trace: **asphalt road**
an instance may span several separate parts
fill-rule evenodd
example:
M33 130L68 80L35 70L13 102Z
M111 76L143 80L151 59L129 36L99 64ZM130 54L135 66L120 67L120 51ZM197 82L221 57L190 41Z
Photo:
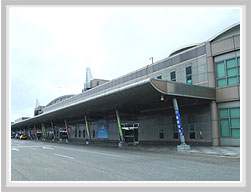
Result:
M173 153L155 152L139 151L122 148L118 148L87 145L76 145L60 143L50 143L38 141L23 140L11 139L11 177L12 181L240 181L240 158L202 156L204 155Z

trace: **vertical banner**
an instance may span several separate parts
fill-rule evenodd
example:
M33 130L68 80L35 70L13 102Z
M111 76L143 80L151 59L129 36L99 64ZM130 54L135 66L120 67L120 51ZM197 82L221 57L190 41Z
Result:
M116 113L118 125L120 136L120 141L124 141L124 139L122 129L120 118L119 114L118 109L116 109Z
M29 126L28 129L28 137L31 137L31 130Z
M55 129L53 125L53 122L51 122L51 125L53 134L53 138L55 138Z
M34 135L37 136L37 132L35 124L34 127Z
M85 122L88 136L89 139L91 139L90 132L87 119L87 116L85 114Z
M43 137L46 137L46 131L44 123L42 123L42 131Z
M177 125L180 136L180 140L182 144L185 144L185 139L183 129L180 115L178 107L177 100L175 97L173 100L174 111L176 116Z
M65 125L67 133L68 139L70 135L69 133L69 130L66 120L63 121L65 121Z
M108 124L106 119L100 119L99 121L98 119L97 132L97 138L108 138Z
M175 110L177 124L180 135L180 136L184 136L183 127L182 126L181 119L178 108L177 110Z

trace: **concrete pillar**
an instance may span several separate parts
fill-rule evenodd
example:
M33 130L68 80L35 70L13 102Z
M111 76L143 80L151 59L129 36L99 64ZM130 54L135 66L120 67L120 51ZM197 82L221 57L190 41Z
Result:
M66 142L67 144L70 137L70 135L68 125L66 119L64 120L67 133L67 137Z
M54 143L55 137L55 130L52 120L51 122L51 126L53 134L52 142L53 141Z
M124 141L124 136L123 135L121 123L120 116L118 110L119 109L116 109L116 113L118 125L119 132L120 138L119 136L120 142L119 143L119 147L122 147L124 143L125 139Z
M211 87L215 88L216 86L215 68L214 58L213 57L211 48L211 44L209 43L206 44L206 49L207 63L208 77L208 81L209 87Z
M215 146L220 146L220 136L219 123L218 112L218 108L216 102L217 101L211 101L210 106L211 123L212 135L212 145Z
M176 118L178 130L179 131L180 139L181 144L177 146L177 150L180 151L190 150L190 145L188 145L185 143L185 139L183 129L180 115L178 106L177 101L177 100L175 97L173 100L173 105Z
M89 142L91 139L90 130L88 124L87 116L85 114L85 120L86 128L88 136L88 139L86 140L86 144L89 144Z

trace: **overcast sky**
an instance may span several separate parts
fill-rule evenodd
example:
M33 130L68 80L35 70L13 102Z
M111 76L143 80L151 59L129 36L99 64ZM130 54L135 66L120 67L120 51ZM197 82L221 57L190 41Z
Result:
M11 122L21 117L32 117L37 98L41 105L46 105L52 100L61 95L81 93L84 85L86 66L90 67L93 77L110 80L145 66L151 63L150 57L153 57L155 62L169 56L171 52L183 46L206 41L231 25L240 21L240 10L232 8L208 8L200 7L196 8L188 7L119 7L11 7L9 16L10 54L11 102Z

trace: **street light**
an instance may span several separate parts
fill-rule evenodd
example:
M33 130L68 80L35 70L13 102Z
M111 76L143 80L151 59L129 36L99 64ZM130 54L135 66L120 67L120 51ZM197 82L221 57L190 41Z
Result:
M152 60L152 65L153 63L153 57L148 58Z

